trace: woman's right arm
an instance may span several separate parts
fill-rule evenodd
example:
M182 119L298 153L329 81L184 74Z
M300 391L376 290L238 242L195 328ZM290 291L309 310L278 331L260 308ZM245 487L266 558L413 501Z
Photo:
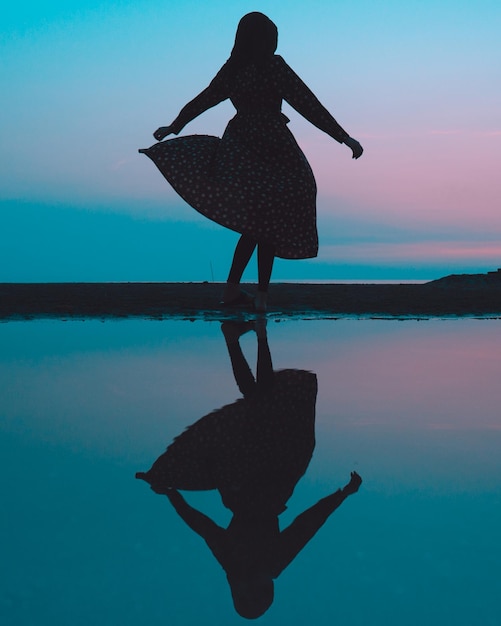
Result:
M343 143L352 149L353 158L359 158L364 150L359 142L351 137L339 124L336 120L301 79L281 57L277 57L278 68L277 75L278 88L282 97L297 111L311 123L340 143Z

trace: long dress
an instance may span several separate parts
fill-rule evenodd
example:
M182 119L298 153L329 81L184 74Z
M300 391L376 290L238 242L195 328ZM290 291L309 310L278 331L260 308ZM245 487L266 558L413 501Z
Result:
M278 515L283 512L296 484L307 469L315 444L314 432L317 379L315 374L307 371L287 369L275 372L273 386L268 390L225 406L201 418L175 439L147 472L140 472L135 476L148 482L156 493L167 494L171 489L190 490L219 490L224 505L234 513L245 511Z
M279 529L279 517L285 510L296 485L307 469L315 444L314 426L317 383L316 375L309 371L288 369L275 372L273 386L223 407L201 418L175 439L147 472L138 472L135 477L145 480L157 494L165 494L188 526L202 537L225 571L233 593L242 580L252 590L249 584L256 580L277 578L347 496L339 490L324 498L302 513L286 528ZM227 528L221 527L206 515L191 507L177 490L205 490L218 489L224 505L234 514Z
M222 138L205 135L184 136L161 142L142 150L156 165L166 179L186 202L206 217L234 231L252 236L256 241L270 244L274 247L276 256L289 259L315 258L319 249L316 222L316 183L308 161L287 127L288 119L281 111L282 101L286 101L311 123L341 143L349 136L310 90L279 55L275 55L263 66L248 65L233 76L224 65L207 88L183 108L173 125L180 130L190 121L206 110L229 98L238 112L228 124Z

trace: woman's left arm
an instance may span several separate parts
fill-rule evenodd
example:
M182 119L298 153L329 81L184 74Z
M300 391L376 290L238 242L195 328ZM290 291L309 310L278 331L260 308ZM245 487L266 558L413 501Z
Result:
M229 97L225 75L224 66L211 82L208 87L182 108L175 120L168 126L158 128L153 134L156 140L160 141L170 134L178 134L188 123L207 110L215 106Z

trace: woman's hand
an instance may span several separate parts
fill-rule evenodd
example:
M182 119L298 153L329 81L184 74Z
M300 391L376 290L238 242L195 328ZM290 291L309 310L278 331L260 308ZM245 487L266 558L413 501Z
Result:
M342 490L345 493L349 495L353 494L357 492L362 482L361 477L354 470L351 474L351 478L349 482Z
M343 143L349 147L352 150L353 156L352 158L357 159L362 155L363 151L363 149L360 143L355 139L351 137L346 138Z
M172 125L168 126L160 127L153 133L154 138L158 141L160 141L170 134L177 134L174 130Z

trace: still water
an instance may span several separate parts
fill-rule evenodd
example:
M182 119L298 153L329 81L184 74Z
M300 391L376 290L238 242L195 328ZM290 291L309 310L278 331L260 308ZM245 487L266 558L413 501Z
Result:
M453 320L399 321L347 320L268 322L268 327L184 321L49 321L9 322L0 325L0 440L2 511L0 518L0 623L7 626L170 625L229 625L247 623L242 614L264 624L483 626L499 624L501 545L501 331L497 320ZM134 476L153 467L145 482Z

